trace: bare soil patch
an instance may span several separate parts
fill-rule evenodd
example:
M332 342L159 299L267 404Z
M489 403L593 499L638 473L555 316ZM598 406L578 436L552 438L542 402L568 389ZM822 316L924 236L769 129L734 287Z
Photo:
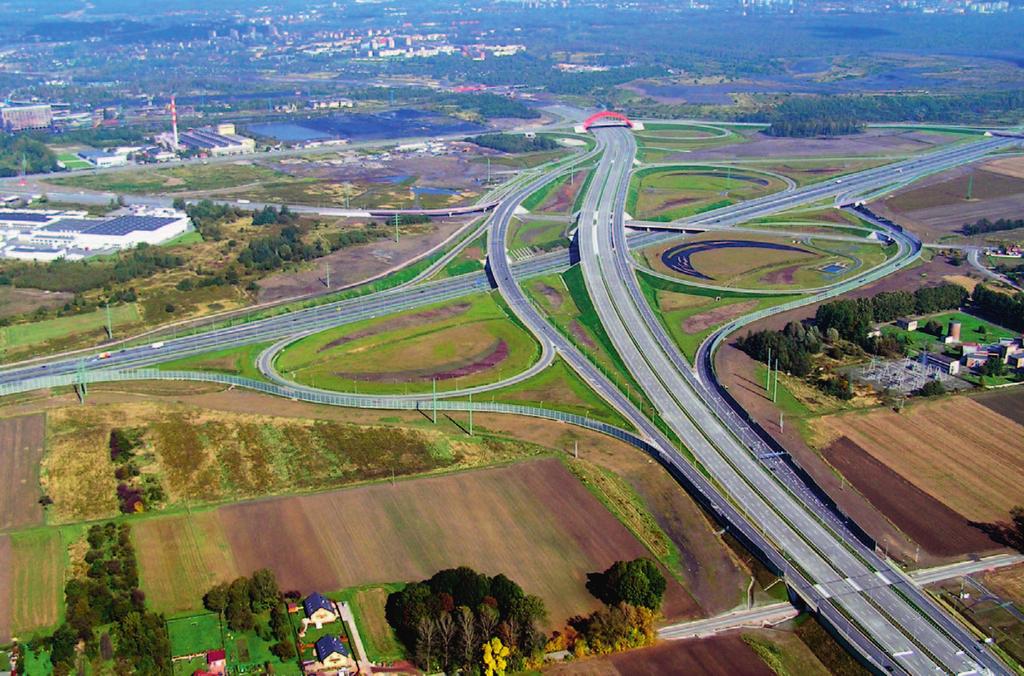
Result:
M384 239L345 248L323 257L299 270L276 273L265 278L259 282L258 302L263 303L325 291L324 279L326 266L330 267L332 288L353 285L409 263L413 259L441 244L456 232L475 219L468 217L435 220L428 226L416 226L416 232L404 234L397 243L392 239Z
M847 437L841 437L823 450L824 457L882 512L904 532L931 554L942 556L951 556L983 552L1000 547L979 530L970 526L965 518L918 488L883 464Z
M540 292L547 302L552 310L556 311L562 307L564 300L562 293L549 285L541 283L535 288Z
M759 282L769 285L775 285L790 284L794 283L796 272L802 268L798 265L794 265L767 273L760 278Z
M959 234L964 224L982 219L1019 218L1021 205L1024 195L1024 176L1017 175L1019 163L996 165L990 162L983 165L960 167L919 181L873 205L883 214L910 228L925 240L930 242L951 234ZM975 236L970 241L981 241L985 236ZM1000 162L1018 158L1006 158Z
M683 330L688 333L699 333L712 327L717 326L752 311L759 304L755 299L718 307L687 318L681 324Z
M596 349L596 344L582 325L578 320L573 319L569 326L571 332L576 339L577 339L589 349Z
M444 320L463 314L472 306L468 303L456 303L425 311L398 317L390 321L378 324L340 337L331 341L318 349L318 353L334 348L359 339L377 335L427 322Z
M0 291L0 317L12 316L35 311L38 307L53 308L61 306L73 298L73 293L57 292L51 292L30 288L18 288L10 286L1 286Z
M683 641L668 641L646 649L630 651L615 655L584 660L550 668L545 673L561 676L659 676L666 674L684 674L698 676L767 676L774 673L744 640L736 633L699 640Z
M338 372L334 375L347 379L374 382L422 382L434 380L443 381L470 376L494 368L506 360L509 355L509 347L505 340L500 339L479 353L457 361L437 365L429 368L386 372Z
M556 212L566 212L574 205L576 197L579 191L585 183L589 171L583 171L576 173L574 182L570 184L567 182L563 185L541 205L539 211Z
M43 519L43 511L39 503L38 469L44 453L45 423L45 414L0 419L0 531L41 523Z

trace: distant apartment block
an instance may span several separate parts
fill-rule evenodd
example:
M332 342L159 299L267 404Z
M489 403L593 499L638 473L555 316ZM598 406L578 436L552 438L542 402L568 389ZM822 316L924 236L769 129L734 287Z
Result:
M30 129L41 129L50 127L53 122L53 114L51 106L47 104L40 105L0 107L0 122L5 130L15 132Z

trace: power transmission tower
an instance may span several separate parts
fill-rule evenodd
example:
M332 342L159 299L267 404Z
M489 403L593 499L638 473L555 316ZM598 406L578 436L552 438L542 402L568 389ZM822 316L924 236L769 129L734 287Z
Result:
M399 213L395 213L394 216L395 242L398 243L399 241L399 228L401 220Z

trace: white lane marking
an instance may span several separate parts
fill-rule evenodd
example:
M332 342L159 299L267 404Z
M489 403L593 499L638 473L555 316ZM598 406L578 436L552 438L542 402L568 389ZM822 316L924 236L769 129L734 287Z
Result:
M855 590L853 591L859 592L863 591L861 587L860 588L851 576L845 579L849 585Z
M892 581L881 571L876 571L876 576L886 585L891 585Z

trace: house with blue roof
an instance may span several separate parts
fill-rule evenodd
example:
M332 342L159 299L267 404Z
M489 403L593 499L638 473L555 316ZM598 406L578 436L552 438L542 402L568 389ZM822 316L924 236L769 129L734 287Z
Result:
M308 622L314 624L317 629L321 629L323 625L338 621L339 617L338 610L334 602L317 592L308 595L303 602L303 606Z
M314 650L317 662L322 666L322 670L335 671L341 674L347 674L356 673L357 665L350 655L349 650L336 635L324 635L314 643Z

